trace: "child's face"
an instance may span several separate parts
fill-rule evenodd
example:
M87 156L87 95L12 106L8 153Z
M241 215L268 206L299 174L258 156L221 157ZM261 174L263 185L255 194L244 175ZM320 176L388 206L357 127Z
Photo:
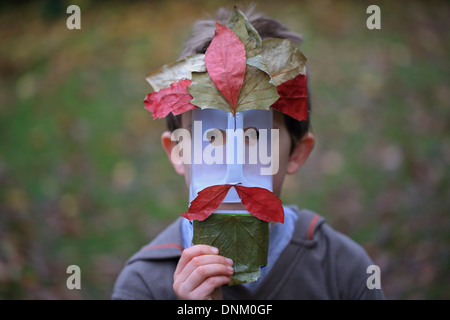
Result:
M274 157L278 157L279 165L278 170L272 177L273 191L279 198L281 191L283 182L286 174L294 174L300 167L308 157L314 145L314 138L312 134L308 133L299 141L297 143L291 155L290 153L291 147L291 139L284 120L284 116L281 112L273 111L273 129L279 129L279 145L278 150L272 150L272 154ZM184 175L186 184L189 188L190 182L190 164L179 163L175 163L171 157L172 153L172 149L176 146L176 142L171 141L171 133L167 131L162 134L162 142L172 164L179 175ZM181 128L187 129L192 133L192 111L189 111L182 114Z

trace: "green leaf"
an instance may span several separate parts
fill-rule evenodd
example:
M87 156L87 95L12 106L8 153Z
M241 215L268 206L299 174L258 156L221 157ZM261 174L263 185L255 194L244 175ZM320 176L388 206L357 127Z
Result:
M231 17L226 26L233 31L240 39L244 45L246 50L246 57L250 58L258 54L262 44L262 41L260 36L256 30L251 24L243 13L235 6Z
M191 104L195 105L203 109L209 108L213 108L222 110L230 112L233 112L231 105L227 101L223 95L218 89L206 71L201 73L192 73L192 81L191 86L187 87L188 91L192 96Z
M164 65L151 73L146 77L147 82L151 85L155 93L161 89L169 88L172 83L177 82L182 79L187 79L191 80L192 76L192 72L206 72L206 68L204 60L204 54L197 54L186 57L185 59L180 60Z
M268 110L272 104L276 102L279 97L276 86L270 83L271 79L270 75L251 65L247 65L243 85L240 92L238 100L237 111L242 111L256 109L261 109Z
M282 39L267 39L262 42L262 46L260 54L265 62L270 75L277 86L285 82L294 78L299 74L305 74L305 68L306 58L301 51L297 49L293 43L288 40Z
M194 230L193 243L210 245L218 248L220 255L227 257L233 260L234 273L229 284L230 286L248 282L253 282L257 280L260 274L260 267L267 265L267 258L269 238L269 223L258 219L251 215L243 214L220 214L214 213L205 220L201 221L194 221Z
M270 76L270 83L276 86L276 85L272 78L264 60L263 59L261 55L258 55L247 59L246 62L247 64L255 67L266 73Z

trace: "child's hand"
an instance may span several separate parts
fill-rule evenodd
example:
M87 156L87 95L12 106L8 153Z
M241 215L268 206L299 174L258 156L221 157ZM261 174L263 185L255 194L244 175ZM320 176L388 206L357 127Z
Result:
M218 255L218 249L207 245L196 245L183 251L174 274L174 281L173 288L178 298L185 300L191 299L194 300L209 300L221 298L221 292L220 287L228 283L233 272L232 265L232 260Z

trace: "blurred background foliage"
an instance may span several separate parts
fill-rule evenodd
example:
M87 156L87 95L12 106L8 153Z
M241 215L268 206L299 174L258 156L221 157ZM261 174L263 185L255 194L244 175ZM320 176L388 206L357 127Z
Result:
M163 120L154 121L141 102L150 89L143 77L157 67L176 59L194 21L214 14L219 5L231 8L235 3L244 9L250 2L198 0L192 1L85 1L18 1L0 6L0 299L109 299L114 282L125 261L186 209L188 195L183 179L173 171L160 144L160 135L166 126ZM449 165L450 155L449 26L450 7L447 2L286 1L273 1L254 1L257 10L281 20L291 29L304 35L302 50L308 58L313 107L312 122L317 144L310 158L297 174L287 178L282 196L283 201L318 211L336 229L347 234L364 246L381 270L382 285L389 299L450 299ZM366 6L376 3L381 7L381 30L366 29ZM72 3L81 7L81 30L68 30L66 9ZM73 263L81 268L81 290L68 290L66 268Z

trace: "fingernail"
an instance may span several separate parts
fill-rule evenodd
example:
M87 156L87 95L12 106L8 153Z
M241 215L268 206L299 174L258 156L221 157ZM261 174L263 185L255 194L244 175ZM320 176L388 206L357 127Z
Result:
M227 267L230 273L234 273L234 272L233 268L229 266L230 267Z
M231 266L233 265L233 261L231 259L227 258L225 259L227 264Z
M213 247L212 246L211 251L213 254L218 254L219 250L217 248Z

